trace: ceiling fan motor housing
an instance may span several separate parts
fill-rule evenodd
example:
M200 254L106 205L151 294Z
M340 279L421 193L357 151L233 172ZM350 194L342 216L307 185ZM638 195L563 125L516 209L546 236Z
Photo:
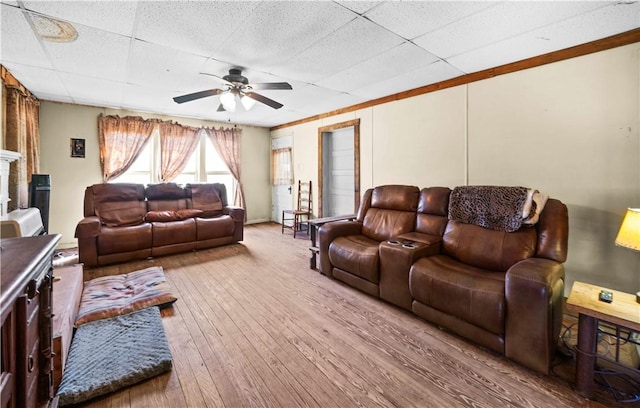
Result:
M233 83L237 83L245 85L249 84L248 83L248 79L245 77L241 75L241 70L239 69L229 69L229 74L224 76L223 79L229 82Z

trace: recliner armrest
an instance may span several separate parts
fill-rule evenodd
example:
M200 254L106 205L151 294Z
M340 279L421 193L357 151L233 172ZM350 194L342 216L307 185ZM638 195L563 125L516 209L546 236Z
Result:
M75 237L80 239L85 238L90 238L98 236L100 234L101 224L100 218L97 216L89 216L81 220L78 224L75 231Z
M240 222L244 223L245 216L245 212L244 208L233 206L228 206L223 208L223 213L227 215L230 215L232 219L236 222Z
M319 229L317 233L319 254L319 269L322 274L332 277L332 267L329 258L329 246L334 239L340 236L355 235L361 234L362 230L362 223L355 221L338 221L324 224Z
M541 258L530 258L514 264L507 272L505 281L506 311L505 336L505 355L512 360L543 373L548 374L559 334L562 320L562 304L564 296L564 284L565 274L563 264L552 260Z

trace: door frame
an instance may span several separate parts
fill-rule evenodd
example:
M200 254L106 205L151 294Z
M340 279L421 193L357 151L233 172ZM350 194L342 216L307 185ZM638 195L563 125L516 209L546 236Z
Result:
M322 206L323 198L323 134L345 128L354 127L354 209L354 213L358 210L360 202L360 118L348 121L342 122L318 128L318 214L319 218L323 217L323 210Z

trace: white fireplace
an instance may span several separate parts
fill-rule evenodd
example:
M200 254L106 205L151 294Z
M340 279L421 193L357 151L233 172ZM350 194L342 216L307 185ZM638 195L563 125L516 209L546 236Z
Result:
M0 216L3 216L7 214L7 206L10 200L9 193L8 179L9 177L10 163L20 158L21 154L17 152L5 150L0 150Z

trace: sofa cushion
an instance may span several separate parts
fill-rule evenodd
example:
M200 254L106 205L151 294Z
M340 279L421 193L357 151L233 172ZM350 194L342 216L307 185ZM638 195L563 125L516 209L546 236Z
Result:
M173 211L149 211L145 216L145 221L150 222L164 222L179 221L199 216L203 214L203 210L197 209L185 209Z
M162 200L147 200L148 211L174 211L188 208L188 198L178 198L180 199Z
M414 212L401 211L375 208L371 207L364 217L362 232L366 237L379 241L383 241L414 230L416 215Z
M168 183L151 184L146 187L145 191L145 195L148 200L168 200L185 198L187 197L187 193L185 189L172 182L166 182Z
M152 245L152 227L150 223L144 223L135 226L113 227L102 227L100 235L97 238L97 253L101 255L116 254L116 253L131 252L146 249L150 249Z
M196 239L196 221L192 218L184 220L177 220L170 222L152 222L153 237L152 238L152 246L156 248L164 246L186 243L195 243Z
M421 258L411 266L409 277L410 294L416 301L450 315L454 316L497 335L504 335L504 322L506 309L505 292L505 273L499 272L492 272L463 264L443 255L437 255L429 257Z
M143 222L147 209L145 201L111 201L107 202L97 203L95 208L96 214L100 219L102 224L111 227L138 225Z
M416 186L393 185L386 185L374 188L371 199L371 207L394 210L415 212L417 209L420 191Z
M510 232L492 230L475 225L453 221L449 221L443 237L443 253L469 265L488 270L506 272L511 266L520 261L534 256L536 248L537 236L535 228L525 227L515 232Z
M378 253L379 242L362 235L340 236L330 243L328 254L331 264L338 268L360 277L374 283L379 283L379 251Z
M197 241L212 239L216 238L229 237L233 235L235 228L235 224L232 218L228 214L214 218L201 218L199 217L195 218L196 222L196 237Z
M99 184L95 184L90 187L93 196L93 200L96 204L105 202L122 201L144 201L144 186L140 184L126 183L103 183Z
M210 212L221 211L223 207L222 201L214 184L192 184L190 186L192 207L195 208Z

